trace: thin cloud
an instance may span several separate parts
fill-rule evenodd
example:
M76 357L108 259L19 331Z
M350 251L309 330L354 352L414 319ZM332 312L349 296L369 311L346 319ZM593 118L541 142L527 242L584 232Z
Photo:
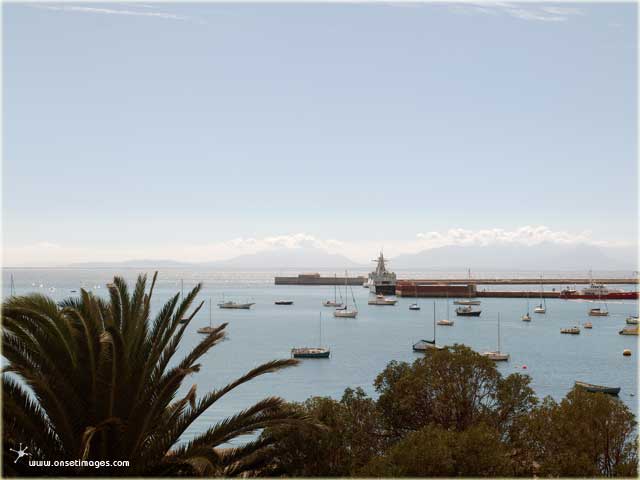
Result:
M562 7L550 6L536 7L528 5L502 2L457 2L448 5L449 10L454 13L465 14L473 14L494 15L501 14L528 21L551 22L563 22L568 20L571 15L585 15L581 9L573 7Z
M78 13L109 15L136 16L141 17L150 17L168 20L189 21L193 21L194 19L190 17L166 12L144 10L146 11L140 11L128 9L121 9L97 7L80 6L74 5L55 6L47 5L33 5L34 7L48 10ZM144 8L149 8L149 6L141 5Z

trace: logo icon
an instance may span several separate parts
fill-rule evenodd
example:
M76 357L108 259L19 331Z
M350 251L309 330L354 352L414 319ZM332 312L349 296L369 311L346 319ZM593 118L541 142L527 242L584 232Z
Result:
M14 462L16 464L18 460L24 456L31 456L31 454L26 452L29 446L25 446L23 450L22 445L22 443L19 444L19 449L17 450L13 449L9 449L17 454L17 456Z

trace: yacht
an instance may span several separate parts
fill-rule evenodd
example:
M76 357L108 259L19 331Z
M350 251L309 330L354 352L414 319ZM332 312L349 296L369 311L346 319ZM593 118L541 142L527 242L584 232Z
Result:
M323 302L323 306L328 307L342 308L344 306L342 302L342 298L341 298L341 302L337 302L337 276L338 275L334 274L334 299L332 300L327 300ZM342 297L341 293L340 294L340 298L341 296ZM346 283L346 278L345 281Z
M212 333L216 330L212 325L212 301L210 297L209 302L209 326L207 326L197 329L197 333L203 334L207 334L208 335Z
M482 355L491 360L496 361L508 361L510 357L508 353L501 352L500 343L500 316L498 313L498 349L495 351L491 351L483 352Z
M445 348L436 344L436 330L435 325L436 327L435 314L435 301L433 304L434 309L433 310L433 340L429 340L423 339L413 344L412 349L416 352L424 352L430 350L441 350Z
M377 294L375 298L371 298L368 300L368 304L371 305L395 305L397 302L397 300L384 297L385 296L381 294Z
M481 312L481 310L473 310L471 306L462 306L455 309L457 317L458 316L480 316Z
M320 312L319 325L319 347L308 347L292 348L291 353L292 358L329 358L330 354L330 349L322 347L322 318Z
M626 323L630 325L638 325L638 316L630 316L626 318Z
M351 288L348 284L347 280L348 276L345 270L345 303L343 307L339 307L333 312L333 316L337 318L356 318L358 313L355 297ZM348 295L347 288L350 288L351 297L355 307L351 310L349 310L348 305Z

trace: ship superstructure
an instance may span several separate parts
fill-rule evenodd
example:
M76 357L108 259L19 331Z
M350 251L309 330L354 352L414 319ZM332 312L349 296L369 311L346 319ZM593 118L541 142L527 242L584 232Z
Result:
M383 254L381 251L377 260L373 260L376 264L376 269L368 275L368 284L370 291L376 294L391 295L395 295L396 285L396 274L387 270L386 265L387 259L386 261Z

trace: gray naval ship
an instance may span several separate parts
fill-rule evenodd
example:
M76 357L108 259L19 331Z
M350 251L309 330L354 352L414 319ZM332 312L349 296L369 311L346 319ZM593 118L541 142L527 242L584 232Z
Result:
M371 291L377 294L390 295L395 295L396 287L396 274L387 270L386 265L387 259L386 261L381 251L378 259L372 261L377 262L375 271L369 273L366 285Z

